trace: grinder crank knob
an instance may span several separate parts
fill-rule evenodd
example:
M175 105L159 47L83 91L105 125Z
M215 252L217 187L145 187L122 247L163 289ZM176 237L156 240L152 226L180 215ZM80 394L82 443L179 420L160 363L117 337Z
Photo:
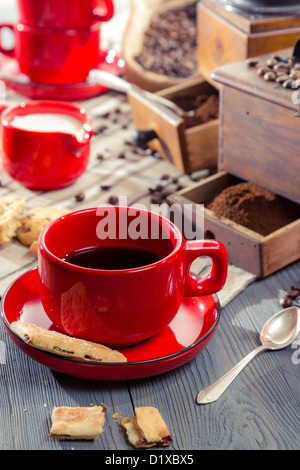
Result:
M144 148L148 142L158 137L156 131L152 130L148 130L142 131L137 129L132 132L132 136L133 140L135 146L142 148Z

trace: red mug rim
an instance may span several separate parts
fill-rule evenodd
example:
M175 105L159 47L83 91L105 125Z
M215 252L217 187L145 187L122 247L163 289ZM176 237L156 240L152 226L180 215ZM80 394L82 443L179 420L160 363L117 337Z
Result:
M92 132L91 119L85 109L74 104L62 101L50 100L35 100L18 104L14 106L9 106L4 109L0 115L0 119L2 126L18 131L36 134L68 134L65 132L61 131L43 131L31 129L21 129L11 124L11 121L18 115L22 116L43 112L53 113L56 112L63 115L75 117L80 120L83 126L87 126L86 131L90 133ZM32 112L27 112L25 111L32 108Z
M74 272L74 271L82 274L84 273L95 276L104 274L108 276L112 276L127 273L135 273L147 270L147 271L156 269L164 264L169 263L172 259L183 247L183 237L178 227L166 218L158 214L143 209L137 208L138 211L150 215L159 219L161 226L169 227L175 236L171 239L173 243L173 248L171 252L157 261L148 265L125 269L95 269L71 264L54 254L47 246L47 233L64 220L78 215L90 213L96 215L97 207L93 207L72 212L61 217L53 221L44 228L40 234L38 244L38 257L42 256L46 257L56 264ZM122 210L135 209L134 207L116 206L101 206L101 208L106 209Z
M55 28L41 28L34 26L27 25L21 22L17 22L16 24L11 23L11 27L15 28L19 32L23 31L27 32L41 35L46 34L46 35L50 34L65 35L75 34L76 35L82 33L80 32L97 30L100 28L102 21L97 19L92 21L89 25L76 28L57 29Z

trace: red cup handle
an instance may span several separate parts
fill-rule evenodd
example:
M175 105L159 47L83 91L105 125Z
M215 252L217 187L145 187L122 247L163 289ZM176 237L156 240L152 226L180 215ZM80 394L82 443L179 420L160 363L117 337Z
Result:
M223 244L215 240L197 240L193 241L186 241L185 244L186 268L186 279L184 296L192 296L207 295L215 293L221 290L225 283L227 277L228 263L227 253ZM192 273L190 271L191 264L196 258L204 256L210 257L212 261L212 267L209 275L201 279Z
M104 0L104 1L106 8L106 13L100 14L99 10L100 10L103 5L103 0L96 0L96 5L97 5L94 10L94 17L100 21L108 21L113 17L114 11L114 7L113 0Z
M12 57L15 55L15 49L13 46L11 49L7 49L2 46L1 30L2 28L6 28L11 29L14 33L14 26L11 24L0 24L0 53Z

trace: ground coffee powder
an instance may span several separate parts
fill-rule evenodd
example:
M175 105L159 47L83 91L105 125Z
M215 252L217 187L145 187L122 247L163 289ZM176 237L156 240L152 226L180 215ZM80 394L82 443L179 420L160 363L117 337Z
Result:
M269 191L254 184L247 182L242 182L225 189L207 204L207 208L213 211L217 217L225 217L264 236L269 234L299 218L300 216L300 206L292 202L280 197Z
M201 95L189 96L185 96L172 98L172 101L176 104L182 109L186 111L194 110L194 117L186 123L190 126L197 125L205 123L218 118L219 116L219 96L214 94L210 95L202 94Z

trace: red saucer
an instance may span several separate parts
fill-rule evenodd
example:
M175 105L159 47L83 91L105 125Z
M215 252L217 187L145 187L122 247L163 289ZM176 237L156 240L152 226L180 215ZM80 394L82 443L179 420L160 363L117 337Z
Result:
M31 99L50 99L70 101L86 100L104 93L109 89L102 85L96 83L89 79L84 82L72 85L47 85L31 82L29 78L24 74L20 72L19 66L17 60L0 53L0 80L4 81L5 85L16 92ZM124 67L124 60L110 51L100 51L100 60L97 69L106 71L116 75L121 75Z
M118 381L148 377L166 372L187 363L206 347L216 330L220 317L220 305L216 295L185 298L176 316L169 326L159 333L141 344L120 349L127 358L128 363L92 363L64 357L36 349L25 343L11 331L10 325L13 321L20 320L49 329L56 329L46 315L41 303L39 291L40 279L37 268L34 268L17 279L7 290L2 300L1 316L9 336L23 352L36 361L53 370L74 376L93 380Z

